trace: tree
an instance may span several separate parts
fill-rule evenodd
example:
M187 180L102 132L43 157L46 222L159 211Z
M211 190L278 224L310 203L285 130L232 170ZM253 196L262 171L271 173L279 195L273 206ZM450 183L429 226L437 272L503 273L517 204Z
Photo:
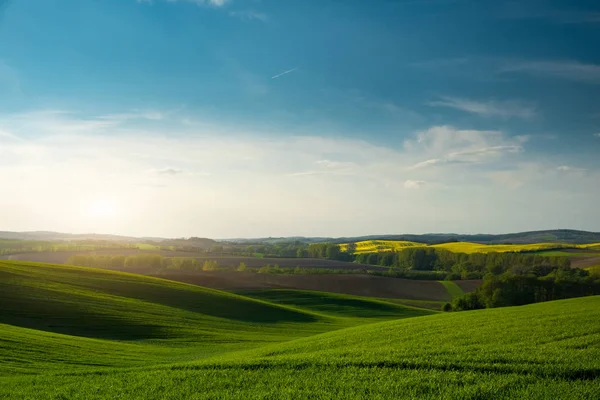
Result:
M334 260L338 259L338 258L340 254L340 249L338 245L330 244L326 246L326 253L325 255L327 259Z
M246 271L247 267L245 263L244 262L240 262L239 267L238 265L237 271L242 272Z
M204 271L214 271L218 270L218 264L216 261L208 260L204 262L202 269Z
M352 254L354 254L356 251L357 247L356 243L352 242L347 244L347 253Z

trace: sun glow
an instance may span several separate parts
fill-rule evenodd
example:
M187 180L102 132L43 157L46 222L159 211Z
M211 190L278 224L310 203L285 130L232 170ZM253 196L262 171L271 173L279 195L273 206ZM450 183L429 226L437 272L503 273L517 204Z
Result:
M117 202L113 200L107 199L97 199L89 203L87 207L86 214L90 217L96 219L108 218L117 216L119 212L119 208Z

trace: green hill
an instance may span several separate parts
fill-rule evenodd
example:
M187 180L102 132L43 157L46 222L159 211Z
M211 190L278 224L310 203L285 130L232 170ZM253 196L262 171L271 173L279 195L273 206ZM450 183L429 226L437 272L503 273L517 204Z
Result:
M506 308L416 316L424 312L370 299L297 291L265 291L250 293L255 299L157 279L87 269L27 264L1 263L0 268L0 368L0 399L66 399L119 398L126 399L303 398L326 399L366 398L370 399L413 398L481 399L490 398L600 398L600 296ZM378 322L385 318L414 317Z
M387 301L356 296L325 292L302 290L280 289L264 289L238 292L246 296L279 304L297 307L333 317L364 318L369 320L421 316L431 314L431 311L427 311L421 308L403 306Z
M88 268L17 262L0 262L0 352L0 376L16 372L38 372L50 369L78 368L86 366L104 366L117 367L191 360L237 349L243 349L289 340L356 325L362 322L361 308L343 315L329 315L293 302L286 306L192 285L136 275ZM390 319L431 313L387 303L386 315L378 318Z

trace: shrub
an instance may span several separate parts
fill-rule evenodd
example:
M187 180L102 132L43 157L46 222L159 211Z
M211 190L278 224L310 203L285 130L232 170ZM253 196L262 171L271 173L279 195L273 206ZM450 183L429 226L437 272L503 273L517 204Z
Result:
M218 264L216 261L208 260L204 262L202 269L204 271L214 271L218 270Z

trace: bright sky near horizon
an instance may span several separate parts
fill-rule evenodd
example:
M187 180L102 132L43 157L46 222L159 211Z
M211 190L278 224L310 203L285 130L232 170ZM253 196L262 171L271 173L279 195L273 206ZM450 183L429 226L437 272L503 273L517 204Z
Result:
M560 228L600 230L600 4L596 1L346 0L0 0L0 230L38 230L173 237L353 236L369 234L438 232L491 233Z

